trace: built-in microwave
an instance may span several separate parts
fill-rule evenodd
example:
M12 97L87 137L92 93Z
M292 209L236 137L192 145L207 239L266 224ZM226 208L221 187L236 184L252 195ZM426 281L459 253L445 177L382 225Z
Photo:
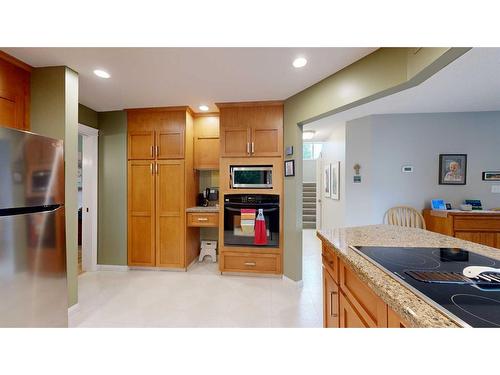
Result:
M236 189L271 189L273 186L272 180L273 166L268 165L266 166L263 165L259 166L230 166L231 188Z

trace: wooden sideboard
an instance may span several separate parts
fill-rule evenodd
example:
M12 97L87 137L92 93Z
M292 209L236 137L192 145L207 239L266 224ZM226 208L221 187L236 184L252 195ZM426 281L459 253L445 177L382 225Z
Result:
M428 230L450 236L500 249L500 212L490 211L460 211L454 210L448 211L425 209L423 214L426 224Z

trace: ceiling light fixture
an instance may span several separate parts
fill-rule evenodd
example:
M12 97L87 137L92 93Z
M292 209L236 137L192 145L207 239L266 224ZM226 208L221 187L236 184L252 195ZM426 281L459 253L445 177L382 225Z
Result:
M99 77L102 78L106 79L110 78L110 74L104 70L96 69L95 71L94 69L94 74Z
M295 68L299 68L304 67L307 63L307 59L303 57L298 57L293 61L293 65Z
M205 112L209 110L209 107L206 105L200 105L199 108L199 110L204 111L205 111Z
M303 140L310 140L314 137L315 133L315 131L304 131L302 136Z

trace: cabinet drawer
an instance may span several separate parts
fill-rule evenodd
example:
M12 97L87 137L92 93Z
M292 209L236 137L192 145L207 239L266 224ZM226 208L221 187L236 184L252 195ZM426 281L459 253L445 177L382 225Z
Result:
M218 227L219 217L219 213L187 213L187 220L188 226L193 227Z
M343 292L368 325L372 327L387 327L387 306L382 299L375 294L368 285L365 284L344 262L340 262L339 266L340 270L339 274L340 278L340 287Z
M323 265L328 271L331 275L334 281L337 283L339 282L339 270L338 257L332 252L334 251L330 249L324 244L323 243L322 250L322 259Z
M455 231L472 231L476 230L493 231L500 231L500 220L491 218L474 216L472 217L466 217L460 218L456 217L454 221L454 227Z
M281 271L280 256L275 254L261 254L239 253L223 253L222 258L221 271L226 272L241 272L262 273L279 274Z

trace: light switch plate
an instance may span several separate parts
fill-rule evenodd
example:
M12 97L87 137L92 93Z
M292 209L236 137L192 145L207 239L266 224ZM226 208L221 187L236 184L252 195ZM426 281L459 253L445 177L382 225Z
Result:
M491 188L491 192L494 193L500 193L500 185L496 184L497 185L492 185Z

